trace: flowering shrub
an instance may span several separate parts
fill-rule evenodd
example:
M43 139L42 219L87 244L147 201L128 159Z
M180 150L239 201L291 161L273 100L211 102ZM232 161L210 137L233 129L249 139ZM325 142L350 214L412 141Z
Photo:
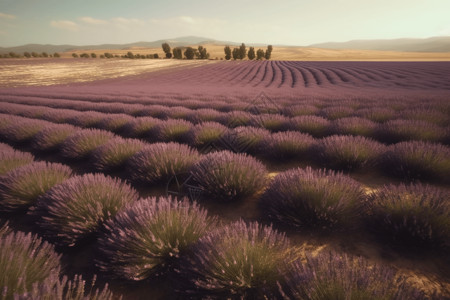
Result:
M50 125L45 121L35 120L29 119L25 119L12 124L11 125L0 129L0 138L4 137L3 138L8 141L12 143L25 143L29 141L40 131L47 125Z
M273 180L261 199L261 207L269 218L275 221L291 226L302 228L334 229L338 227L353 225L352 223L360 216L362 207L365 197L363 190L358 183L349 177L332 171L320 170L314 170L309 167L305 169L294 169L280 173Z
M51 275L58 275L61 269L60 262L61 256L55 252L54 247L50 244L31 234L27 234L20 232L14 232L6 235L0 236L0 286L2 289L2 299L12 299L13 293L22 293L30 290L34 283L42 283L49 279Z
M408 186L403 184L398 186L391 185L383 187L370 195L368 203L368 210L366 219L367 223L371 229L382 237L389 240L394 243L403 247L436 247L441 248L450 247L450 204L448 200L450 195L446 190L430 186L418 184Z
M285 132L274 133L266 136L261 143L260 152L263 156L279 161L280 160L286 160L294 158L301 158L306 156L311 147L315 141L309 134L304 134L294 131L287 131Z
M270 132L266 129L249 126L242 126L229 130L226 134L224 138L224 148L230 148L236 152L245 152L250 154L254 154L258 153L260 149L261 143L266 137L270 135Z
M318 116L301 116L295 117L290 119L290 129L296 131L300 131L300 132L309 134L317 138L323 137L327 135L329 131L330 121L322 117Z
M156 141L169 142L173 142L186 143L189 139L189 132L193 126L193 124L187 121L183 120L173 119L169 119L158 124L152 131L151 135L154 135Z
M34 161L34 156L28 153L14 150L7 151L6 149L5 151L0 151L0 176L3 175L16 168L29 164Z
M369 108L365 108L355 111L355 115L362 118L368 119L375 122L381 123L385 122L394 118L396 113L394 109L382 107L371 107Z
M330 252L326 253L321 252L315 257L309 254L305 262L299 260L294 263L286 276L286 286L280 285L280 291L284 299L304 299L308 300L325 299L408 299L424 299L424 294L407 284L405 278L398 276L394 270L382 265L372 265L365 259L361 257L353 257L347 254Z
M192 168L191 173L194 180L203 191L210 197L215 200L230 201L243 199L254 195L263 189L267 181L267 171L264 165L253 157L243 154L236 154L229 151L221 151L207 154L197 163Z
M67 124L60 124L56 125L51 125L47 126L39 132L33 137L32 144L32 149L39 151L52 151L58 149L67 138L77 130L74 126Z
M368 137L372 137L377 129L377 124L367 119L356 117L346 117L348 118L343 118L333 121L330 127L330 131L336 134L345 135L363 136Z
M239 221L222 228L211 232L199 240L190 253L183 261L179 271L190 284L184 292L203 298L225 299L229 298L256 299L275 299L280 298L277 288L277 282L281 281L285 272L283 268L295 259L294 251L290 248L290 244L285 235L277 232L270 227L263 226L255 222L247 225L244 221Z
M156 143L145 147L142 151L131 157L127 165L127 169L132 179L135 181L143 183L149 183L166 182L173 176L178 174L187 173L193 165L197 162L200 157L199 153L197 151L186 145L174 143Z
M335 120L337 119L351 116L354 110L353 108L346 106L328 106L330 107L323 108L320 112L319 114L323 116L329 120Z
M99 300L105 300L122 299L122 297L115 296L109 289L108 284L106 284L102 290L94 288L96 281L96 275L92 280L90 286L87 286L85 281L81 275L75 275L74 279L69 280L67 276L63 276L60 280L56 275L51 275L48 279L41 283L34 283L31 289L22 294L14 294L14 300L21 300L35 299L48 300L88 300L92 299Z
M140 117L134 119L130 121L124 126L122 131L122 135L133 138L146 138L155 126L164 121L155 118L149 117Z
M104 222L114 217L117 212L127 204L136 201L138 196L135 190L125 183L116 179L99 174L88 174L81 176L75 176L56 186L51 189L44 195L38 199L36 206L31 213L39 217L38 224L45 230L45 234L50 238L54 239L56 243L66 246L73 246L82 239L97 232Z
M84 129L76 132L72 135L67 138L63 143L61 147L61 152L62 156L72 159L83 159L90 155L93 150L102 145L106 143L115 136L114 134L108 131L101 130L97 129Z
M216 218L208 217L206 210L200 208L194 201L193 205L186 199L179 201L175 199L162 197L158 200L154 197L140 200L121 212L112 220L107 222L106 226L107 232L99 240L99 248L101 256L97 263L101 270L111 273L114 277L132 280L143 280L154 274L170 271L177 264L179 260L193 244L209 230L213 229L217 222Z
M128 115L122 114L115 114L113 115L107 115L98 123L96 127L100 129L102 129L116 133L121 133L127 123L131 122L134 118Z
M442 145L416 141L412 141L408 142L402 142L397 144L391 145L380 159L382 167L386 173L404 178L410 180L428 180L449 181L448 174L450 174L450 147Z
M196 125L192 128L189 134L189 144L194 146L198 148L201 148L213 143L219 145L222 143L222 140L227 133L229 129L223 125L219 123L213 122L205 122Z
M324 166L332 169L343 170L352 170L361 168L375 164L380 155L385 151L386 146L370 139L359 136L340 136L334 135L317 141L317 142L313 147L314 154L317 161Z
M51 187L64 181L72 175L72 170L67 166L56 163L36 162L23 166L19 167L5 174L0 182L0 211L12 211L26 209L30 206L33 205L39 196L45 194Z
M124 168L129 159L138 152L142 150L146 144L139 140L131 139L125 139L117 137L110 140L105 144L95 149L91 154L91 160L96 170L104 171L119 170Z
M411 120L402 120L397 120L389 121L380 126L376 134L377 138L381 141L388 143L395 143L403 141L416 140L426 141L433 142L439 142L444 140L446 133L445 129L437 125L423 121Z

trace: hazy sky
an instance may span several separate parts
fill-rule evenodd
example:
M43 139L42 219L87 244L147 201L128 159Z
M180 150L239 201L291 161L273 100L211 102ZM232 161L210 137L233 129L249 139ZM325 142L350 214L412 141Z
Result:
M450 0L251 0L190 0L186 1L172 0L158 1L136 0L0 0L0 46L13 46L32 43L69 44L81 45L85 44L124 43L147 41L193 35L228 41L252 43L264 43L294 45L308 45L314 43L333 41L345 41L355 39L372 39L410 37L420 38L443 35L450 35Z

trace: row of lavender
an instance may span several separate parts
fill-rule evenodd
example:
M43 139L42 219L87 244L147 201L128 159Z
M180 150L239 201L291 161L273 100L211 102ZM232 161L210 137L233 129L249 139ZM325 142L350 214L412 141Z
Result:
M321 166L338 170L355 170L359 169L370 170L378 169L385 173L410 180L445 181L450 170L449 155L450 147L439 144L414 141L398 143L388 146L361 136L345 136L335 135L320 139L294 131L271 133L265 129L249 126L241 126L231 129L215 122L206 122L195 125L183 120L161 120L150 117L133 118L126 115L106 114L96 113L95 117L88 113L75 112L68 116L56 109L48 108L42 109L14 104L5 104L2 111L46 119L59 123L67 122L82 127L95 127L108 130L120 134L125 137L139 138L151 142L177 142L186 143L204 152L223 149L246 153L274 161L297 159L316 163ZM0 130L4 137L19 140L28 138L46 125L53 124L46 121L26 119L17 127L10 116L11 129L8 125L8 116L4 114L4 125ZM81 129L65 124L54 124L53 128L49 128L38 136L33 146L37 149L45 150L63 142L72 131ZM116 139L108 144L109 153L115 153L115 160L127 148L130 157L144 146L141 142ZM67 155L77 155L75 149L69 149ZM102 159L96 158L94 164L99 165ZM113 135L102 134L109 139ZM105 169L110 167L103 162ZM123 166L118 163L117 168ZM129 158L125 156L121 159Z
M185 145L174 143L162 143L146 144L140 141L115 137L111 132L94 129L77 129L69 125L52 124L45 121L29 120L19 117L6 116L1 120L6 121L0 128L0 135L10 143L22 145L31 141L32 147L38 151L53 151L62 158L80 161L90 161L96 171L127 170L120 175L137 183L156 186L167 183L174 176L189 174L193 184L202 192L202 197L214 201L227 202L256 197L266 189L266 193L260 198L261 206L265 214L273 221L286 223L291 227L306 227L331 229L356 225L359 220L365 220L379 228L381 220L385 215L386 230L393 232L382 236L391 236L393 241L408 240L408 238L398 238L397 234L409 236L411 244L439 244L439 248L446 248L445 241L448 234L448 222L434 222L442 217L448 218L449 210L445 192L431 187L415 186L397 188L390 186L380 190L381 194L394 190L394 195L399 195L400 200L389 205L383 202L396 196L383 196L385 200L368 200L361 185L349 177L333 171L319 171L308 168L304 172L300 169L281 173L269 184L267 169L259 160L245 154L238 154L228 151L220 151L202 155L196 150ZM402 171L411 173L420 169L419 164L425 164L421 169L433 167L441 172L448 170L450 163L449 149L444 149L448 152L438 151L427 159L416 152L404 156L409 158L411 167ZM389 166L394 167L397 159L392 159ZM351 224L345 224L347 220L352 220ZM406 222L409 217L414 221ZM433 166L427 164L434 161ZM416 196L401 196L410 194ZM423 223L416 220L423 219Z
M11 94L1 95L1 100L5 102L47 106L57 108L64 108L85 111L89 110L110 113L122 113L137 116L151 116L159 118L182 118L193 122L210 121L222 122L227 120L227 113L244 111L249 114L278 114L288 117L294 117L306 115L316 115L332 120L348 117L359 117L368 119L375 122L382 123L390 120L401 119L425 121L444 126L450 123L449 117L450 107L447 101L440 98L435 98L424 99L420 97L413 97L383 98L381 94L378 98L356 97L336 98L332 97L324 98L317 97L311 98L294 98L287 95L283 97L275 96L271 99L262 94L253 99L244 98L224 98L218 97L184 96L156 95L151 98L144 98L136 96L122 96L92 95L66 94L60 95L56 93L55 95L43 95L27 94L19 95Z
M204 209L186 199L180 201L169 197L139 199L136 191L125 183L99 174L72 176L71 169L63 165L29 161L33 157L1 143L2 161L9 161L9 168L2 176L0 188L1 210L7 212L26 211L34 217L42 235L62 249L81 244L91 235L98 237L94 243L98 250L95 262L99 270L113 278L137 281L164 274L177 277L177 290L187 296L220 298L227 297L305 299L316 299L318 295L339 295L345 298L357 293L363 298L409 299L423 299L425 295L407 284L404 277L396 275L395 271L382 265L371 265L364 259L336 253L305 254L291 244L285 235L269 227L254 223L247 224L242 221L224 225L215 217L208 216ZM297 216L303 225L308 218L317 226L342 224L335 216L357 212L363 194L356 182L338 173L298 169L279 174L263 196L267 204L280 198L279 205L269 205L269 211L277 216L286 214L287 205L299 212L303 206L303 215ZM9 288L4 288L3 297L8 300L16 292L15 298L48 295L48 297L81 298L84 292L84 282L77 276L73 282L64 277L58 280L61 270L60 257L51 245L30 234L8 233L8 227L2 227L0 235L0 263L4 271L0 284ZM393 205L392 197L410 201L411 196L421 200L413 205L429 205L437 210L412 217L413 224L404 219L389 218L381 223L395 238L407 236L400 225L416 226L418 231L409 236L416 242L447 240L445 219L449 215L445 203L446 195L443 191L423 186L388 187L373 195L373 213L387 213L381 209ZM227 156L239 160L235 166L241 166L247 159L247 170L257 163L244 156L222 153L214 162L225 161ZM330 207L324 207L312 192L317 186L319 191L326 191L331 184L333 190L324 195ZM105 287L102 291L96 290L94 295L99 299L112 299L112 293ZM320 207L330 218L311 218L313 211ZM298 197L299 193L309 202L292 206L292 196ZM273 197L281 185L291 186ZM443 227L434 227L437 219ZM442 208L446 208L448 215L442 215ZM291 210L285 218L293 219ZM316 205L316 209L308 210L308 206ZM375 228L381 228L378 219ZM300 183L293 187L292 180ZM431 220L420 219L425 216Z
M292 117L278 113L274 114L267 113L257 114L251 111L236 111L223 113L210 109L191 110L184 107L172 107L153 105L135 110L131 106L126 113L121 109L111 113L111 104L93 103L84 102L73 105L70 100L59 102L52 100L20 99L22 100L8 100L12 103L4 103L1 112L6 113L13 113L31 117L41 116L45 119L58 122L68 122L83 126L94 126L105 118L108 113L110 118L117 118L114 125L118 127L136 116L141 117L151 117L165 120L176 119L185 120L184 127L192 127L203 122L217 122L227 127L250 126L263 128L271 132L290 131L296 131L309 134L317 138L335 134L346 135L357 135L372 138L384 143L394 143L411 140L418 140L431 142L450 143L450 115L433 108L409 109L396 112L385 108L364 108L354 112L352 107L338 106L333 106L321 109L310 105L295 106L290 108ZM17 102L25 104L12 104ZM53 111L50 107L56 107ZM112 128L117 130L121 128Z

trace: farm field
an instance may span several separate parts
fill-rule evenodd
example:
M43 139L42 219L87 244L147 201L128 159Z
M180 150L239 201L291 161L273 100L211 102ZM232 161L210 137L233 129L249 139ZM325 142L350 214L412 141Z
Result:
M361 299L447 299L450 295L450 87L450 62L284 61L242 61L104 60L90 61L59 59L55 60L0 60L0 237L6 236L1 256L11 255L6 245L19 243L32 254L18 258L17 266L35 255L35 262L51 257L54 264L43 263L47 268L40 279L35 265L29 266L30 280L17 284L16 290L3 290L4 297L39 295L49 288L44 284L63 276L72 279L79 273L87 282L87 290L95 274L94 293L101 299L142 299L229 298L264 299L323 299L336 293L359 295ZM21 231L35 235L10 235L9 231Z

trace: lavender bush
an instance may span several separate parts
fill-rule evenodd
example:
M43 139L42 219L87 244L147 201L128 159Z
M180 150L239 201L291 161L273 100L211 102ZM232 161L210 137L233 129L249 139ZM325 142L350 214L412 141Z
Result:
M315 141L309 134L303 134L298 132L292 131L287 131L271 134L266 136L261 143L260 152L265 157L279 161L282 160L287 160L295 158L304 158L307 154L311 147Z
M217 219L207 216L206 210L200 208L195 202L191 204L187 199L180 201L175 199L162 197L158 200L154 197L140 200L120 213L112 220L106 223L107 232L99 240L100 259L96 261L101 270L108 272L115 277L131 280L142 280L158 274L172 271L180 259L193 244L209 230L212 230L216 225Z
M83 159L89 156L93 150L102 145L106 143L115 136L114 134L108 131L101 130L97 129L85 129L76 132L65 140L61 146L61 156L72 159Z
M428 180L449 181L448 174L450 174L450 147L442 145L417 141L412 141L408 142L402 142L397 144L391 145L380 159L381 166L386 173L404 178L410 180Z
M395 110L389 108L381 107L373 107L369 108L365 108L355 111L354 114L355 115L362 118L368 119L375 122L382 123L383 123L390 120L394 118L396 113Z
M326 167L337 170L353 170L375 165L379 156L385 151L386 146L370 139L359 136L346 136L334 135L317 141L317 143L313 146L312 151L318 163Z
M95 149L91 154L91 160L96 170L102 171L106 171L119 170L124 168L128 160L134 155L138 152L142 150L146 144L139 140L131 139L125 139L118 137L111 139L105 144Z
M370 229L381 236L397 245L404 247L425 247L450 248L450 202L449 204L450 194L446 190L426 185L418 184L408 186L403 184L398 186L390 185L384 187L376 191L369 197L367 217L365 218Z
M146 138L152 130L153 129L159 124L164 121L155 118L149 117L140 117L134 119L130 121L123 127L122 134L123 135L127 137L136 138Z
M187 117L187 121L188 120L196 124L198 123L207 122L218 122L222 114L216 110L209 108L202 108L204 109L199 109L191 112Z
M107 115L97 124L97 128L109 131L116 133L121 133L127 123L131 122L134 118L128 115L122 114L115 114L111 115Z
M214 143L216 145L221 145L224 137L228 133L228 128L223 125L219 123L213 122L204 122L194 126L189 133L189 144L194 146L198 148L201 148Z
M0 239L4 236L10 233L11 231L8 225L9 222L7 221L5 222L0 219Z
M301 116L297 117L291 118L289 126L291 130L298 131L312 135L314 137L318 138L326 136L328 133L330 125L330 121L322 117L318 116Z
M389 299L397 300L424 299L422 293L408 285L405 278L397 275L395 270L380 264L371 265L366 259L359 257L355 257L342 253L326 252L322 252L315 256L308 254L305 262L299 260L293 263L286 276L286 285L280 284L280 292L283 296L283 299L313 300L324 299L341 299L364 300Z
M64 181L72 175L72 170L67 166L56 163L36 162L15 169L5 174L0 182L0 211L8 211L8 212L26 209L30 206L34 204L39 196L44 194L52 187Z
M0 130L0 138L3 138L8 141L12 143L26 143L30 141L33 137L47 125L50 125L45 121L26 119L19 122L15 123Z
M434 142L439 142L444 140L446 134L445 129L432 123L424 122L426 121L408 120L403 120L400 119L396 120L389 121L380 126L377 131L376 136L378 140L388 143L395 143L403 141L416 140Z
M3 152L7 152L14 151L14 148L7 144L3 143L0 142L0 153Z
M253 157L243 154L236 154L229 151L221 151L207 154L197 163L192 168L191 173L194 180L198 185L212 200L227 201L240 200L254 195L260 191L265 187L267 180L267 171L264 165Z
M79 129L71 125L67 124L51 125L47 126L39 132L33 137L32 144L32 149L39 151L52 151L58 149L67 138L76 131Z
M349 117L351 116L354 110L353 108L346 106L331 106L324 108L318 113L329 120L335 120L340 118Z
M173 176L178 174L187 173L194 164L199 160L200 156L198 152L190 147L189 146L175 143L155 143L146 147L135 155L131 157L127 165L128 172L133 180L142 183L149 183L166 182Z
M289 121L290 119L285 117L285 116L278 114L264 114L260 115L256 115L252 118L251 125L255 127L262 127L272 132L276 132L281 131L288 129L289 125Z
M307 104L296 104L298 105L293 105L286 108L285 109L285 113L289 116L293 117L307 115L314 115L318 113L319 112L319 108L313 105Z
M346 117L348 118L343 118L333 121L330 127L330 131L335 134L344 135L349 135L369 137L373 137L374 134L377 128L377 124L374 122L367 119L356 117Z
M36 206L31 213L39 217L38 225L42 227L48 237L54 239L56 243L66 246L73 246L82 239L98 231L105 221L114 217L117 212L127 204L136 201L138 197L137 192L127 184L119 180L99 174L88 174L81 176L75 176L56 186L51 189L44 195L38 199Z
M360 216L361 210L365 197L364 193L360 185L355 181L349 177L332 171L320 170L314 170L309 167L305 169L294 169L280 173L273 180L261 199L261 206L271 220L279 222L289 226L300 228L314 228L330 230L346 226L354 225L355 220Z
M0 176L5 174L14 169L31 163L34 161L34 156L29 153L14 150L10 151L1 151L0 154Z
M245 152L251 154L257 154L260 149L261 143L266 137L270 135L270 132L266 129L249 126L242 126L229 130L224 137L224 148L230 148L236 152Z
M217 230L213 231L202 238L194 246L189 256L184 259L179 271L190 284L184 291L188 295L201 298L216 299L276 299L280 297L277 288L277 282L281 281L285 272L282 266L288 266L289 262L294 260L295 256L285 235L278 232L269 227L263 226L255 222L247 225L244 221L239 221Z
M170 119L160 123L154 128L150 134L156 138L155 141L170 142L186 143L189 139L189 132L193 126L193 124L187 121L183 120L174 119Z
M111 292L107 284L101 289L98 288L94 289L96 278L95 274L89 286L81 275L75 275L71 281L67 276L63 276L60 280L56 275L51 275L47 280L41 283L34 283L31 289L22 294L14 294L14 300L28 300L30 299L37 300L105 300L122 299L122 296L118 297Z
M105 118L105 114L95 111L85 111L81 113L72 118L70 118L67 122L70 124L77 126L86 128L90 128L94 127L98 124Z
M31 234L27 234L20 232L14 232L0 237L0 283L2 299L12 299L14 293L22 293L30 290L34 283L42 283L49 279L52 275L57 276L61 270L60 261L61 256L55 252L54 247L50 244Z

